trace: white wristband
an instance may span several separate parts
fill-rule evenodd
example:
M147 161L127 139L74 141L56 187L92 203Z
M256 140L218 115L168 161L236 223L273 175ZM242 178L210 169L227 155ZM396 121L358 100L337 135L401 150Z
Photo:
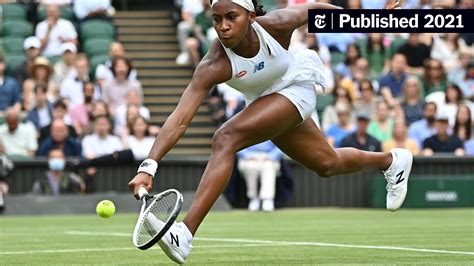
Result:
M137 173L145 172L153 177L154 177L158 167L158 163L155 160L151 159L145 159L140 165L137 171Z

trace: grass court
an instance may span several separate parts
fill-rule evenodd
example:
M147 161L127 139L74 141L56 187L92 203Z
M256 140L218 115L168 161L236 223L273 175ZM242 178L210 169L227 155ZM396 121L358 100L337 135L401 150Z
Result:
M246 211L216 212L210 213L199 230L193 243L194 248L186 264L240 265L295 264L415 264L474 265L474 209L402 209L394 213L385 210L365 209L316 209L291 209L279 210L273 213L251 213ZM0 217L0 265L23 264L45 265L56 264L171 264L171 260L156 246L146 251L139 250L132 246L131 237L137 214L121 214L119 205L118 214L106 220L94 215L60 216L30 216Z

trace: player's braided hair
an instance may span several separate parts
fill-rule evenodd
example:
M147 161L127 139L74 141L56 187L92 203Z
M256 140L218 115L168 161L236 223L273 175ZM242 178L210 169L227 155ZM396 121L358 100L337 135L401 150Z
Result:
M258 0L252 0L252 2L254 6L256 14L256 16L262 16L266 14L266 12L263 8L263 5L258 2Z

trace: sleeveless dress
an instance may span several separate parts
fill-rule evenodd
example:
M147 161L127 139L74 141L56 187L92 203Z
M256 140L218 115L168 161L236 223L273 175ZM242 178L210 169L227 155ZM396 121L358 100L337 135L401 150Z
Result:
M259 38L260 46L259 52L253 58L245 58L238 55L230 49L223 46L231 64L232 68L232 78L226 84L244 94L247 105L260 97L273 93L278 93L289 99L297 108L303 120L306 120L314 111L316 107L316 92L315 85L325 88L327 84L324 74L324 65L316 52L308 49L303 49L295 53L290 52L282 47L263 27L256 22L251 25Z

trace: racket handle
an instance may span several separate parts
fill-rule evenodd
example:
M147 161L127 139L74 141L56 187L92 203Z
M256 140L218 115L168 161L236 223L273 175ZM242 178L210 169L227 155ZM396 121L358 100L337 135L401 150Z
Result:
M146 195L148 195L148 192L146 188L144 187L140 187L138 193L140 199L141 199Z

